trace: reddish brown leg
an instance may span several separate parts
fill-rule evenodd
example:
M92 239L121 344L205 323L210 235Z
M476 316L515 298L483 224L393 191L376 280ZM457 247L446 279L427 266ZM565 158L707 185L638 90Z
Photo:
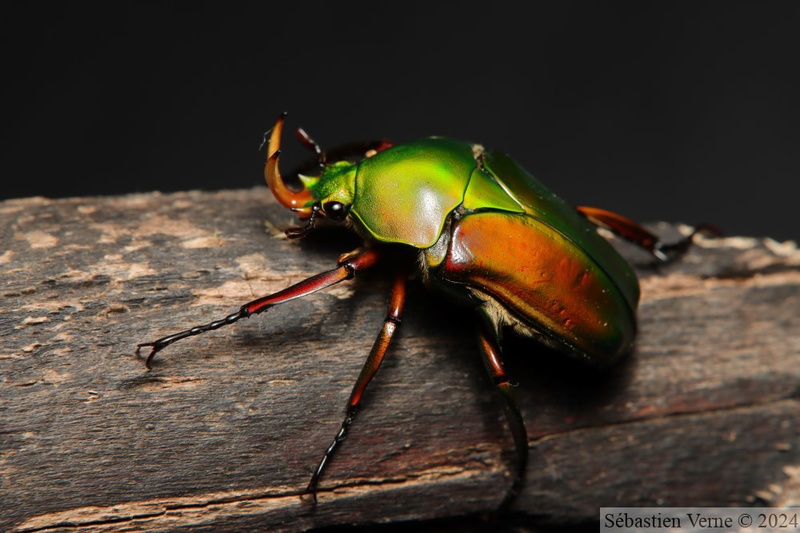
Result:
M347 431L352 423L366 387L378 371L394 335L401 321L403 308L405 300L407 272L404 268L400 268L396 273L390 297L388 312L381 330L364 365L351 393L346 409L345 417L340 428L314 472L304 494L312 494L314 503L316 503L318 485L323 472L340 443L346 438Z
M238 311L222 319L188 329L184 331L163 337L155 341L137 345L136 353L138 357L142 347L152 347L146 359L146 366L150 370L153 357L162 349L177 341L225 326L252 315L263 312L272 307L316 292L353 277L356 273L373 265L379 260L380 256L378 251L371 249L355 254L349 254L332 270L318 274L276 293L255 300L243 305Z
M661 261L667 262L676 259L686 252L691 244L695 234L703 232L719 235L721 233L718 228L704 224L698 225L690 235L674 243L662 243L658 237L637 223L619 214L598 208L585 206L579 206L575 209L595 225L608 229L619 236L639 246Z
M517 462L511 487L507 493L498 510L501 511L508 507L521 490L524 483L529 453L527 433L522 416L517 403L513 385L509 381L501 357L501 349L499 345L499 331L484 309L480 309L479 340L480 349L487 370L491 379L504 403L504 410L508 424L512 434L516 450Z

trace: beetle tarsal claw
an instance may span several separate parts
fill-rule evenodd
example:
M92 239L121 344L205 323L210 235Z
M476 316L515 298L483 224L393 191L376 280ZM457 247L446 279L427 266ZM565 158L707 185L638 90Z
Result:
M303 500L310 498L312 506L316 506L318 502L317 492L317 488L310 485L300 494L300 498Z
M136 358L141 358L141 348L146 347L151 347L150 352L145 359L145 366L149 372L152 368L152 361L157 352L164 347L157 342L151 342L138 344L135 351Z
M141 349L144 347L151 347L151 353L156 351L156 343L146 343L138 344L136 347L135 354L137 357L141 357Z

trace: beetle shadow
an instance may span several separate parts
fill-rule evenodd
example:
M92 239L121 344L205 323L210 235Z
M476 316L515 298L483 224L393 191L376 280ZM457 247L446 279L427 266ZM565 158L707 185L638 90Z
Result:
M516 387L516 397L525 418L531 438L575 428L602 425L618 419L624 407L622 399L635 375L636 362L635 354L629 353L607 368L598 368L539 343L533 338L520 337L506 330L501 341L503 361L510 380ZM446 365L463 368L468 365L471 378L476 380L474 386L484 391L481 401L493 402L500 406L501 400L496 394L481 357L478 343L477 318L473 310L467 307L455 306L445 294L428 292L418 283L409 286L408 303L404 317L404 326L416 328L415 334L430 335L448 339L450 353L436 356L453 359ZM496 428L501 408L493 412L488 412L485 426ZM444 373L439 379L448 379Z
M319 219L315 224L314 229L301 239L296 240L297 244L302 248L304 253L308 253L324 255L347 253L363 245L363 240L359 238L357 234L342 224L330 222L325 219ZM297 226L301 226L305 222L298 222Z
M503 338L504 361L511 382L517 385L517 398L523 412L532 413L533 421L540 430L528 431L532 438L541 431L541 435L583 427L602 425L614 421L621 408L621 400L634 378L635 363L634 354L628 353L608 368L600 368L541 344L532 339L509 335Z

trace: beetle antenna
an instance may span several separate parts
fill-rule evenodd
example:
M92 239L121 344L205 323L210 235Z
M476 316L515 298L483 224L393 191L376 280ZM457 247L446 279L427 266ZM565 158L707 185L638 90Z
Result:
M305 237L315 226L315 222L321 208L320 204L317 201L311 208L311 214L308 219L308 221L304 226L285 229L286 238L293 239Z
M313 151L317 157L317 163L320 167L324 167L326 160L326 155L324 151L322 151L320 146L303 128L296 128L295 134L298 140L306 147Z

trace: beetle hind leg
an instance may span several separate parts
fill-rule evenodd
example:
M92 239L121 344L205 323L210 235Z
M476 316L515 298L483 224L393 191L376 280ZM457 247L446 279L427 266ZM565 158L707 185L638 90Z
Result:
M500 505L498 511L506 510L523 488L529 455L528 437L522 416L517 403L514 387L509 380L502 362L499 341L499 331L494 321L490 318L485 309L481 308L480 313L479 345L481 354L490 377L499 395L503 400L503 405L506 418L514 440L517 461L512 484Z
M669 262L680 258L689 248L693 242L694 236L698 234L708 234L717 236L721 235L721 231L715 226L704 224L697 225L689 236L672 243L664 243L654 234L639 224L619 214L599 208L584 206L577 206L576 210L594 224L609 230L620 237L640 247L662 262Z
M377 372L389 347L392 339L400 324L405 301L407 273L405 268L399 268L396 273L389 301L389 309L382 328L363 366L349 398L344 419L339 430L317 466L303 495L310 495L316 505L318 485L324 471L338 447L345 438L360 405L365 389Z

